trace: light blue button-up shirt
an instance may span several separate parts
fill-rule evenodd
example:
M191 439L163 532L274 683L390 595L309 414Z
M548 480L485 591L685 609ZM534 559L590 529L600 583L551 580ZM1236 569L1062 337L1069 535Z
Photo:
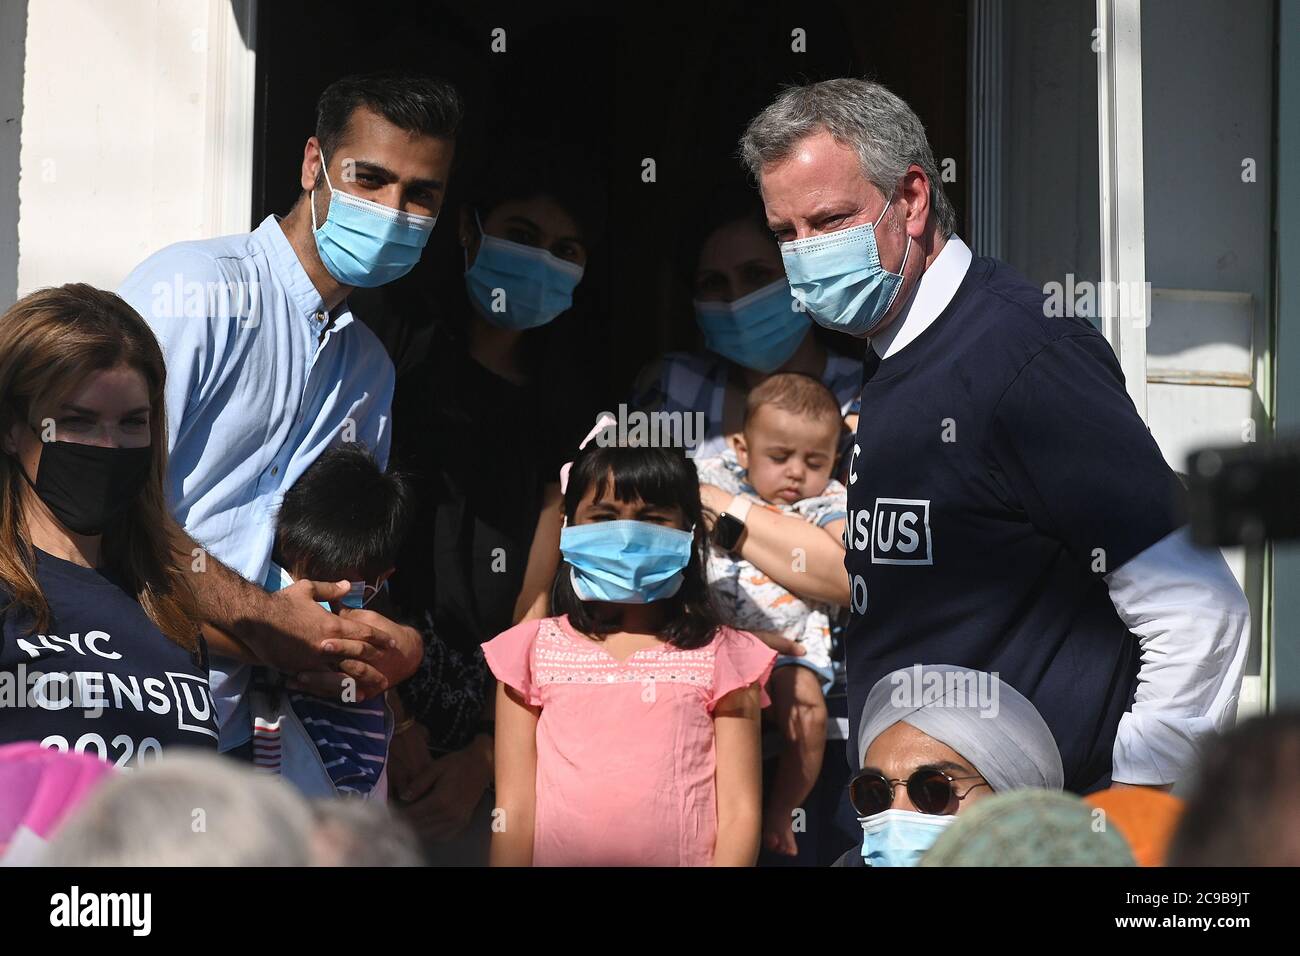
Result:
M376 335L352 317L345 303L336 308L328 328L324 304L274 216L268 216L252 233L174 244L150 256L129 275L117 292L145 318L160 342L167 366L166 403L169 457L166 496L175 516L197 543L250 581L262 584L270 567L277 511L284 493L322 452L333 445L362 442L386 469L395 368ZM211 682L221 728L221 750L240 745L252 734L245 696L250 668L213 656Z
M275 217L269 215L252 233L173 244L150 256L130 273L118 291L149 323L165 353L169 459L167 493L174 514L199 545L248 579L259 584L266 579L274 537L275 514L284 493L324 449L348 442L362 442L386 468L390 442L390 415L395 376L394 366L376 336L352 316L345 303L335 308L330 326L320 297Z

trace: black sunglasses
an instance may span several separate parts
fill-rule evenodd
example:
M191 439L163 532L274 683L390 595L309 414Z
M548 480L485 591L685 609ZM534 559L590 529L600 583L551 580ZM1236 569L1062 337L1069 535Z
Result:
M990 785L977 775L954 777L937 769L918 769L906 780L891 780L878 771L870 770L861 771L851 779L848 786L850 801L860 816L871 816L889 809L894 801L894 785L905 783L910 801L919 812L932 815L945 815L957 812L953 804L962 800L975 788ZM966 789L964 793L957 793L956 781L981 780Z

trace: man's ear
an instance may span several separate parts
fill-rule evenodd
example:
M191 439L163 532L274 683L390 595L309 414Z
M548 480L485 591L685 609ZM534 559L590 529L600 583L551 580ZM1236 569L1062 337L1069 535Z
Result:
M300 179L300 185L304 192L309 192L314 189L319 175L318 171L324 160L323 154L320 149L320 143L314 135L305 142Z
M924 234L931 207L930 202L932 187L923 169L918 164L913 164L904 175L902 186L903 197L907 203L907 218L903 228L915 239Z

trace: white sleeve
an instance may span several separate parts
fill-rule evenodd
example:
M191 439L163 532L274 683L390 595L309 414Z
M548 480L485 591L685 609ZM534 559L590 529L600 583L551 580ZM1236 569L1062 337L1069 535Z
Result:
M1197 547L1185 526L1162 539L1104 578L1119 618L1141 642L1141 663L1132 711L1121 716L1113 751L1113 780L1133 784L1171 784L1185 776L1195 765L1208 738L1227 729L1235 718L1250 636L1250 606L1218 549Z

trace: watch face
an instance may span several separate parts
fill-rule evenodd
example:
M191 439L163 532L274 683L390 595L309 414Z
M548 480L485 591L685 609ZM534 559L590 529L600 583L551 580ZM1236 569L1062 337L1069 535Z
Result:
M743 522L731 515L723 513L718 518L715 524L713 537L716 545L721 548L728 551L733 550L740 538L745 526Z

